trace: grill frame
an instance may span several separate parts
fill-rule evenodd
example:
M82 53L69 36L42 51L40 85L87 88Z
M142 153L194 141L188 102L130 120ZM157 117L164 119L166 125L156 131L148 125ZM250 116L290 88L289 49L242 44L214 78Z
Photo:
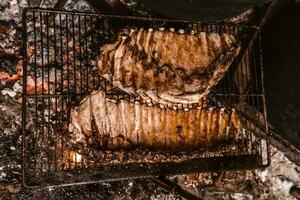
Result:
M161 175L171 175L187 173L219 171L236 170L241 170L266 167L270 165L270 156L267 121L263 80L263 70L261 52L261 38L259 28L252 26L238 25L222 23L204 23L189 21L139 17L120 16L104 15L93 13L72 12L33 8L28 8L23 11L23 16L22 20L23 28L23 53L24 63L22 115L22 167L23 185L30 188L44 186L83 184L104 181L110 181L135 178L143 178ZM30 136L27 129L31 98L40 99L44 102L53 98L61 98L66 96L68 103L74 96L69 88L65 94L63 88L61 93L57 94L57 92L50 94L45 93L46 89L51 90L49 85L39 93L37 87L37 79L34 80L34 93L30 94L28 90L28 75L31 69L28 66L34 62L35 73L37 73L37 50L34 54L34 61L28 59L28 27L28 21L27 17L28 13L38 13L41 21L46 20L49 25L55 26L55 20L51 19L54 16L69 16L74 21L75 16L79 16L85 19L87 17L106 20L111 20L111 24L124 20L125 23L131 20L145 23L169 26L197 24L197 28L201 27L201 29L207 32L214 27L225 27L227 32L231 30L236 34L247 34L243 40L241 52L233 64L236 67L230 67L232 72L229 72L213 91L212 99L213 105L222 104L231 107L231 104L240 101L253 102L254 107L259 110L262 114L257 114L255 118L251 118L248 113L243 113L244 117L249 119L250 126L256 130L256 137L266 142L264 147L257 145L258 151L255 155L244 155L239 154L235 155L230 154L223 156L206 156L184 161L180 163L157 163L131 164L115 166L113 165L107 167L99 166L93 169L83 169L76 165L70 170L52 170L50 166L50 172L44 172L38 168L34 169L28 161L31 155L28 145L28 138L37 136L37 141L39 136L35 132ZM247 75L247 58L258 56L252 65L255 65L255 80L250 90L245 94L237 94L237 90L230 86L223 90L231 80L226 81L226 77L230 80L230 73L232 80L235 73L233 69L245 69L241 65L246 66L246 77ZM50 73L51 65L46 65L42 58L42 89L46 81L46 72ZM76 93L76 86L75 89L76 96L81 97L86 95L96 88L89 88L89 79L88 74L86 79L88 91L82 92L82 78L80 84L80 93ZM49 37L50 28L46 28L46 50L42 48L45 52L49 51ZM54 49L55 64L58 63L59 56ZM41 118L44 124L46 116L38 116L36 111L36 117ZM240 104L240 107L235 107L241 113L244 109ZM252 140L251 136L246 136L247 140ZM37 43L35 34L34 39L35 46ZM76 45L71 45L72 49L76 49ZM71 52L67 48L67 56ZM98 79L99 86L103 82ZM37 111L37 103L40 100L35 100L36 106ZM254 70L248 73L254 75ZM34 123L37 129L39 123ZM86 65L89 58L85 58ZM128 173L124 175L124 168ZM47 17L41 18L44 13ZM73 29L77 25L73 23ZM68 82L69 84L70 78L68 74ZM49 132L49 128L47 131L49 140ZM47 54L48 60L51 55ZM211 149L205 151L213 152ZM263 153L265 157L262 162ZM80 67L83 65L80 60ZM104 80L104 87L107 85ZM61 64L63 69L65 64ZM239 79L243 80L243 75ZM34 181L30 180L34 176ZM85 43L87 48L88 42ZM263 118L262 122L259 117ZM37 30L36 26L33 30ZM41 171L40 175L37 171Z

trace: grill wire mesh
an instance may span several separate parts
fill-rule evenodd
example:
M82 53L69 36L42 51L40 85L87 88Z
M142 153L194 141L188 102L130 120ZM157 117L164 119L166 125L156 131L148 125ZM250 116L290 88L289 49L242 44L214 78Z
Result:
M268 166L269 162L269 144L267 136L266 113L265 109L260 41L260 34L258 29L254 27L232 25L219 23L202 23L170 20L114 16L106 16L98 14L79 13L37 9L28 9L23 12L23 28L24 76L22 125L23 133L23 175L24 185L29 187L41 185L61 185L113 180L161 175L228 170L235 170L250 169ZM161 152L166 158L167 162L131 163L113 162L109 165L100 159L95 161L81 154L79 150L68 143L68 125L70 121L71 108L77 105L87 95L100 88L105 88L107 83L99 77L98 73L91 62L98 55L101 45L113 41L118 30L126 26L130 26L156 29L161 27L170 28L199 31L233 34L242 41L242 49L224 78L214 87L209 96L209 106L235 108L248 122L239 139L239 143L229 147L225 145L218 148L203 149L193 152L179 152L167 153ZM119 154L112 152L108 159L112 160ZM153 152L149 155L156 156L157 152ZM179 157L185 159L175 161ZM136 150L136 154L142 151Z

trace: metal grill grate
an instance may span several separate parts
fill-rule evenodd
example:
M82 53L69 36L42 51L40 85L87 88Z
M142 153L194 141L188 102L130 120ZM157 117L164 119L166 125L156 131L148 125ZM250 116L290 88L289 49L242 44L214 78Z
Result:
M114 180L186 173L228 170L236 170L249 169L268 166L269 162L269 144L267 136L266 115L263 84L260 39L260 34L258 28L218 23L203 23L162 19L112 16L74 12L68 12L38 9L26 9L23 14L23 30L24 74L22 126L23 132L23 178L25 186L50 185L60 185ZM99 53L100 46L114 40L115 34L123 26L130 26L147 28L172 27L176 29L182 28L187 32L192 30L208 32L229 33L233 34L242 41L242 50L223 79L212 91L208 98L209 106L234 108L247 120L247 124L239 139L239 143L189 152L152 152L139 149L128 153L152 156L163 155L165 161L131 163L113 162L109 164L103 160L90 159L88 154L82 154L80 150L69 143L67 139L71 108L78 104L85 96L98 89L106 87L106 82L100 78L97 71L91 63ZM107 159L113 161L118 154L117 152L110 152ZM93 149L84 149L92 154L99 152Z

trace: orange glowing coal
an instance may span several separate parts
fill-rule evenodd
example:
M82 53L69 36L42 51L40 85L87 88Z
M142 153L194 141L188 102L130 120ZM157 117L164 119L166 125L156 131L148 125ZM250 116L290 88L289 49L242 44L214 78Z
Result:
M22 68L22 67L18 65L17 68L16 73L11 76L6 72L2 71L1 73L0 71L0 80L4 82L9 82L21 79L23 75Z
M39 83L36 84L34 80L33 79L29 79L31 80L28 80L27 84L26 89L27 94L41 94L45 93L44 94L48 93L48 83L43 83L45 84Z
M76 152L74 152L72 157L74 158L72 158L73 162L78 163L80 163L82 158L81 154L80 154Z
M74 169L77 164L77 166L79 165L83 166L87 161L83 156L76 151L72 151L64 150L63 154L62 155L62 159L59 160L63 162L61 164L67 169ZM90 165L92 163L91 161Z

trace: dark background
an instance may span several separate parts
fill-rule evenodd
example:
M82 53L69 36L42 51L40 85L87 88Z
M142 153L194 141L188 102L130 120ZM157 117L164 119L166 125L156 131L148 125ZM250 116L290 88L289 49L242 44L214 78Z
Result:
M278 129L282 137L286 139L300 150L300 3L291 3L279 9L267 22L262 33L264 69L268 119L273 126Z

